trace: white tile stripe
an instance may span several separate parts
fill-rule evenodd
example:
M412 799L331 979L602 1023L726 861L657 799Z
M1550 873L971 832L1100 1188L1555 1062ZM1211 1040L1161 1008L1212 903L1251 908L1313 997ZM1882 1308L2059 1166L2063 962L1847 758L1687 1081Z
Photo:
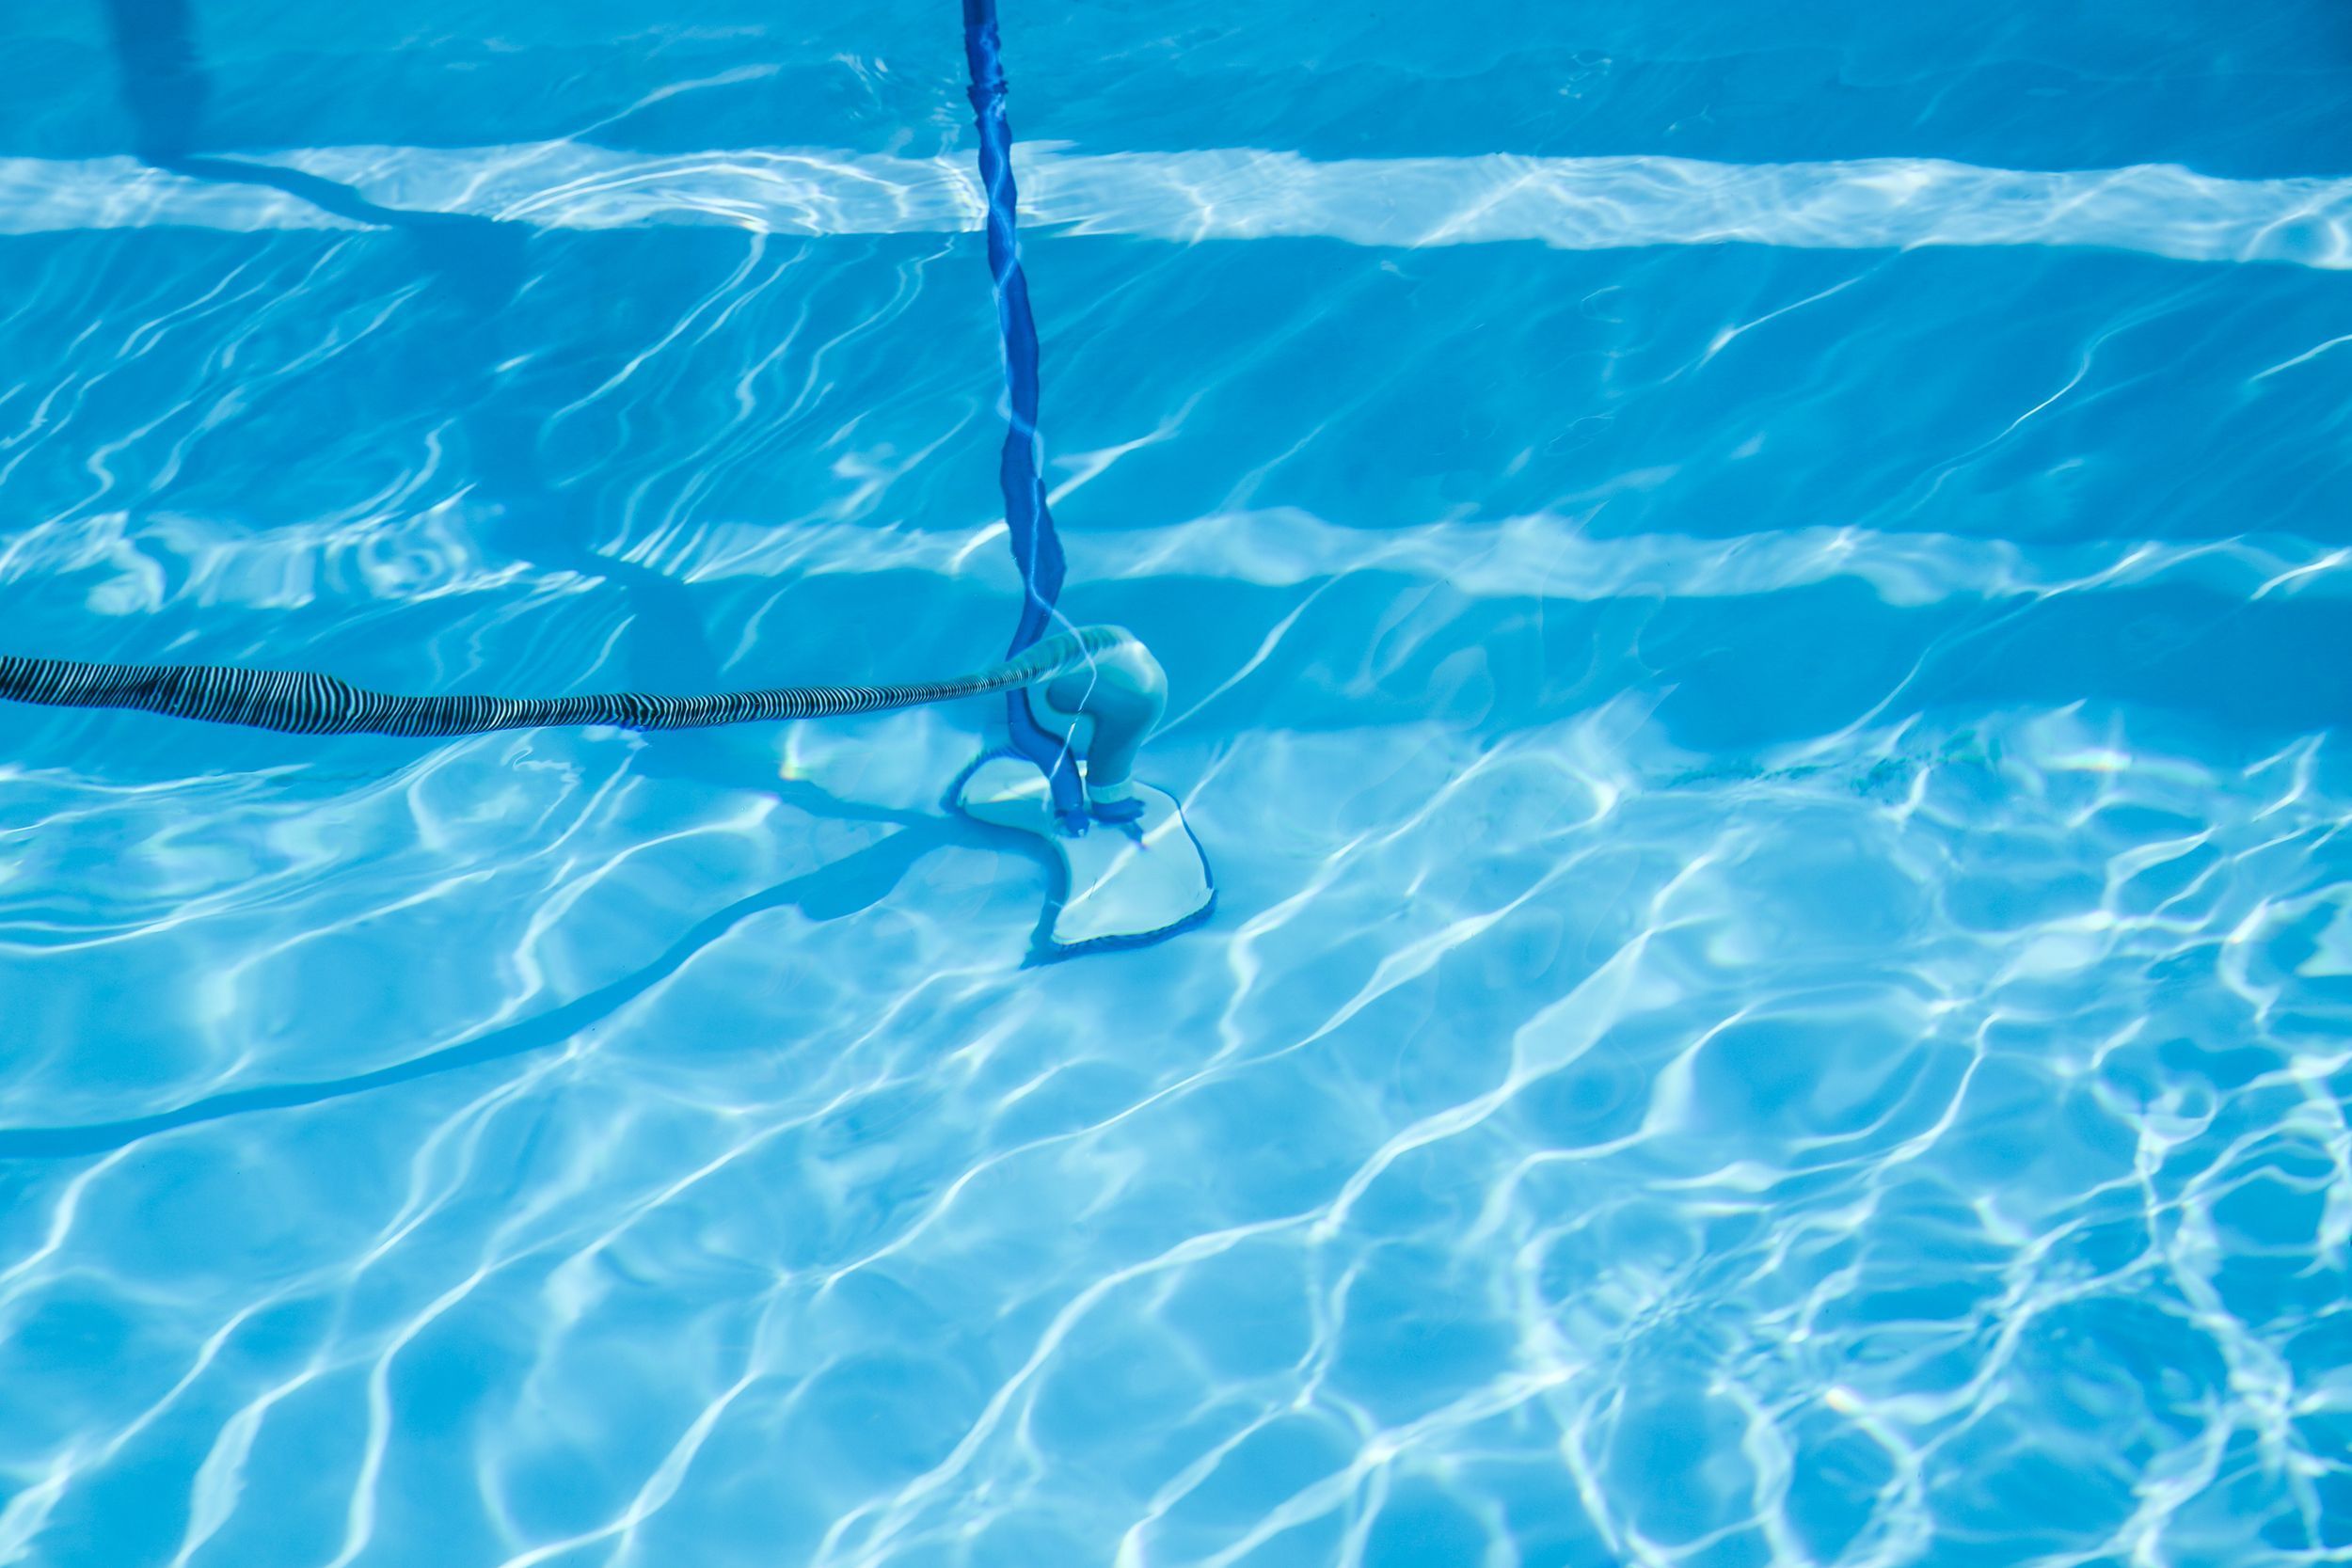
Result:
M2220 179L2165 165L2075 172L2016 172L1922 158L1741 166L1667 157L1536 158L1510 155L1315 162L1294 153L1232 149L1165 153L1089 153L1036 143L1017 150L1026 225L1184 242L1308 235L1383 247L1525 241L1575 249L1739 242L1813 248L2021 245L2107 247L2188 261L2265 261L2335 269L2352 267L2352 179ZM708 222L792 236L974 230L983 209L963 158L904 159L823 150L749 150L652 157L565 142L474 149L340 147L270 154L267 160L349 185L380 205L581 230ZM260 186L214 183L152 171L125 157L72 161L0 158L0 233L173 224L235 230L354 227L299 198Z
M1593 536L1581 518L1545 512L1478 523L1442 522L1380 530L1357 529L1295 508L1220 513L1165 526L1071 532L1073 587L1151 581L1174 594L1188 584L1293 588L1356 574L1399 575L1473 598L1710 598L1772 594L1838 579L1863 580L1889 605L1920 606L1963 596L2000 599L2188 585L2244 599L2352 598L2352 547L2283 533L2169 541L2103 538L2061 545L1827 526L1710 537L1670 533ZM59 603L73 594L94 614L147 614L181 594L196 603L288 609L343 594L386 603L471 592L517 593L577 579L484 556L448 518L429 513L396 523L284 523L257 536L248 518L110 515L37 523L0 553L0 586L39 579ZM977 580L996 595L1013 579L999 523L975 531L922 531L862 521L709 522L680 537L654 564L690 582L895 574Z
M1844 578L1865 581L1888 604L1915 607L1966 595L1998 599L2133 589L2164 580L2249 598L2352 595L2352 549L2284 534L2174 541L2105 539L2029 546L2007 539L1824 526L1711 537L1657 532L1597 538L1574 517L1540 513L1477 523L1444 522L1374 531L1349 527L1292 507L1218 514L1163 527L1073 532L1073 584L1198 580L1290 588L1358 573L1397 574L1477 598L1724 597L1775 593ZM998 570L1000 523L976 536L838 524L798 525L781 530L742 523L712 525L683 545L671 567L689 579L908 571L946 576Z

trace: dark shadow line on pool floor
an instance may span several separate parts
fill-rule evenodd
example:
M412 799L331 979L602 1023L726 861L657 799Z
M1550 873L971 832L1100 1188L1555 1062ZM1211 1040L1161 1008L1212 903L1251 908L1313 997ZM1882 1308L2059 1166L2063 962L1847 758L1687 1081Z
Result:
M601 551L576 526L559 487L543 468L535 408L520 405L499 367L514 357L507 320L529 277L532 233L527 225L479 215L388 207L345 183L285 166L202 150L206 113L214 95L199 49L190 0L105 0L119 89L136 155L156 169L206 182L274 189L345 219L382 230L405 241L447 325L436 337L442 355L437 365L482 496L493 504L480 541L512 559L612 583L628 610L635 684L650 689L715 689L723 669L685 583L661 571ZM733 780L740 761L711 736L687 736L649 753L649 771ZM667 668L650 661L658 649Z
M412 1060L344 1078L230 1091L150 1116L80 1126L0 1130L0 1159L50 1160L110 1152L155 1134L251 1113L308 1107L507 1058L559 1044L607 1018L684 967L698 953L755 914L793 905L816 920L837 919L868 908L889 894L924 854L973 836L961 823L932 819L910 826L825 866L730 904L697 923L651 963L610 984L521 1022L478 1036Z

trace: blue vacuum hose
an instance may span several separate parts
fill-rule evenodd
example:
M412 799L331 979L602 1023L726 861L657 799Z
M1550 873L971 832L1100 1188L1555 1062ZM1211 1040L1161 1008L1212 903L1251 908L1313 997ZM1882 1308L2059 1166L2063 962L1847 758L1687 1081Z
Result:
M1008 430L1001 452L999 476L1009 534L1024 586L1024 601L1009 653L1017 654L1038 641L1053 622L1067 566L1039 470L1040 343L1016 241L1017 189L1010 167L1011 134L1006 108L1007 92L994 0L962 0L969 87L978 137L978 167L987 200L986 245L997 303L1008 399ZM1011 746L1046 773L1057 815L1068 827L1080 828L1086 820L1085 792L1066 744L1040 724L1025 700L1017 693L1007 705Z

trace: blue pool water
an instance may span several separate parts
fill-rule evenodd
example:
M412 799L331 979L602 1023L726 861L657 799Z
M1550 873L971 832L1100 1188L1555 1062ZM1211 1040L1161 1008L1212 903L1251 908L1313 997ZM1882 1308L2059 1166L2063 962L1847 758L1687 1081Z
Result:
M445 742L278 736L137 716L0 706L0 1565L1027 1565L2276 1568L2352 1559L2352 24L2338 5L1327 7L1003 0L1049 466L1076 619L1133 626L1171 672L1174 720L1142 771L1184 799L1222 887L1211 923L1147 951L1028 963L1048 872L1034 849L941 809L993 705L680 736L549 730ZM0 653L309 667L398 691L665 689L949 673L1002 650L1018 596L995 482L1002 383L953 3L386 0L361 7L68 0L0 21ZM261 173L143 166L169 140Z

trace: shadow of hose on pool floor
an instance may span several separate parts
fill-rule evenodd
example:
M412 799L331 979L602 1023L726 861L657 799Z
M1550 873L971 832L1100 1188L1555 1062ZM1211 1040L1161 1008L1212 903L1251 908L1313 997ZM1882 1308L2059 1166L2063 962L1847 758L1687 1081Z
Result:
M534 441L516 415L485 413L501 351L496 324L525 278L523 230L498 220L383 208L346 186L295 170L192 150L209 88L195 55L187 0L107 0L122 86L141 157L159 168L194 178L272 187L348 218L401 231L416 241L421 261L471 320L452 341L478 345L458 366L489 488L526 515L553 506L559 498L538 471ZM804 784L768 784L768 792L797 802L828 818L893 822L898 830L861 850L723 908L692 926L650 964L530 1019L395 1065L340 1078L229 1091L153 1115L77 1126L0 1129L0 1159L49 1160L105 1153L163 1132L244 1115L322 1104L561 1045L645 993L748 919L773 909L796 908L814 920L840 919L872 907L889 895L923 857L943 847L995 841L1000 835L952 816L895 812L837 801ZM683 585L660 573L566 545L562 530L549 530L564 568L613 580L629 597L633 618L649 638L685 656L705 690L717 688L719 670ZM743 788L740 773L730 767L721 783ZM709 770L671 768L678 770L710 783Z
M463 433L475 490L485 499L499 554L614 585L628 604L632 684L649 689L717 690L725 683L687 585L659 570L600 553L565 519L573 508L542 468L537 423L501 385L500 366L509 360L509 311L529 277L530 228L497 218L386 207L340 182L282 166L202 151L203 120L212 91L196 42L190 0L105 0L121 99L131 121L134 151L156 169L208 182L264 186L405 239L431 288L422 299L450 317L432 337L443 358L453 424ZM772 779L774 758L752 757L741 744L716 734L665 736L639 760L644 771L732 788L763 787ZM666 664L655 672L645 657L657 649Z
M48 1160L106 1153L158 1133L247 1114L312 1106L558 1046L598 1023L682 968L699 953L754 916L780 908L796 908L814 921L844 918L872 907L889 895L922 858L938 848L975 842L977 832L953 819L914 816L899 831L841 859L730 904L695 924L650 963L611 983L520 1022L477 1036L408 1061L347 1077L230 1091L148 1116L76 1127L0 1129L0 1159Z

